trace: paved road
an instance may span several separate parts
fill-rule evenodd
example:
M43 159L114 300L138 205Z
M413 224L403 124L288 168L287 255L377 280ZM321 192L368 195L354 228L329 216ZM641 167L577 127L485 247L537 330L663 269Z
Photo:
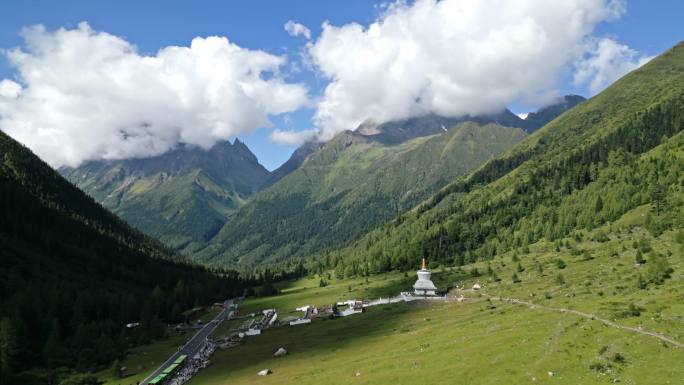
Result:
M190 358L197 354L203 345L207 337L212 334L215 329L225 320L232 318L234 312L230 310L230 306L234 303L234 299L231 299L224 301L224 308L219 315L211 321L205 324L203 328L198 331L182 348L182 349L176 352L170 357L160 366L139 384L147 384L158 375L170 364L176 360L181 355L186 355Z

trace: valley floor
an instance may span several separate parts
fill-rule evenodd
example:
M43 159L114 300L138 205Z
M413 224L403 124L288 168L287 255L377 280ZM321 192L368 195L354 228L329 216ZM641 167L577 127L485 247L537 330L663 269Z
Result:
M679 384L684 376L684 258L681 232L670 231L655 237L632 222L649 208L641 207L614 224L556 243L540 242L517 252L498 255L492 260L458 268L438 269L432 273L435 284L442 289L451 288L448 302L417 302L371 307L364 314L338 319L317 318L311 325L287 326L267 330L260 336L249 337L242 346L215 352L210 367L201 371L190 381L189 385L250 384L456 384L602 384L619 382L625 384ZM295 315L294 308L308 304L325 305L341 300L384 297L409 290L415 279L415 274L390 273L367 278L332 280L328 287L318 287L319 276L282 284L282 295L246 300L240 314L276 307L280 317ZM662 255L673 271L661 284L638 282L649 276L656 254ZM241 320L233 320L222 326L214 336L226 335L240 326ZM642 250L647 263L635 265L636 250ZM281 346L290 353L278 359L272 355ZM256 372L268 368L274 372L269 376L259 377ZM471 290L475 282L482 285L482 290ZM130 378L115 383L127 384Z
M520 267L510 253L498 256L494 260L434 274L437 287L450 287L458 282L467 289L452 289L450 294L454 299L446 303L406 303L369 308L365 314L339 319L316 320L310 325L273 329L248 339L244 345L215 353L211 367L201 372L191 381L190 385L219 384L471 384L532 383L599 384L619 382L626 384L679 384L684 376L684 260L681 244L674 241L674 231L655 238L637 226L629 230L603 228L584 235L584 239L556 251L553 244L543 242L531 246L529 253L518 256ZM383 280L391 290L408 290L414 278L397 274L372 278L365 291L363 282L350 282L354 290L344 294L348 282L339 280L332 288L315 288L316 279L300 280L281 296L248 301L246 309L275 307L285 311L308 303L321 304L344 298L373 298ZM635 241L665 256L675 272L661 285L649 284L644 290L638 287L638 274L647 275L649 264L635 265ZM272 354L281 346L289 351L287 357L275 358ZM257 377L256 372L268 368L274 373L266 377ZM484 275L472 278L469 273L474 266ZM612 234L609 238L594 242L600 232ZM470 289L475 282L482 283L483 290ZM488 265L500 282L487 275ZM562 259L567 266L560 268L557 259ZM521 282L513 283L513 272ZM463 294L463 303L454 300Z

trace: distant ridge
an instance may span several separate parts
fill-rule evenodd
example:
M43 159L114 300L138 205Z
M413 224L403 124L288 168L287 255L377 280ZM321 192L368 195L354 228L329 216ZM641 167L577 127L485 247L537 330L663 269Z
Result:
M244 143L236 138L233 144L228 141L218 142L208 150L181 144L175 149L161 155L149 158L88 162L77 168L60 170L68 179L105 206L139 229L162 240L168 245L178 250L191 251L213 236L225 222L228 215L238 208L263 185L270 175Z
M448 129L460 123L470 121L482 124L493 123L508 127L521 128L530 133L535 131L560 115L586 99L578 95L566 95L559 101L551 104L529 114L524 120L507 109L499 113L472 117L468 116L462 117L446 117L433 114L377 124L370 119L362 123L353 131L369 138L389 145L401 143L415 138L443 133ZM324 146L322 142L310 141L300 146L285 163L275 170L263 186L268 187L299 167L306 159L310 155Z
M396 144L355 131L343 131L313 151L309 151L304 161L298 158L299 166L277 182L260 192L232 216L206 247L194 254L199 260L215 265L249 268L264 264L284 264L318 251L343 244L414 205L452 180L478 167L485 161L501 153L527 135L522 129L506 127L493 123L464 122L445 129L440 128L443 120L430 118L431 122L423 125L419 118L411 121L421 135L433 127L440 127L437 134L421 136ZM406 134L407 130L392 131Z

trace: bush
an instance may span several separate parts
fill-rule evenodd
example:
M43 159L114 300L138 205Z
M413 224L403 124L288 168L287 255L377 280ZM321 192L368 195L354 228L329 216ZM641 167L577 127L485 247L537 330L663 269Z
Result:
M490 281L495 282L501 281L501 280L496 273L497 272L492 272L492 273L490 277Z
M638 246L637 248L643 253L647 253L653 250L652 249L652 248L649 241L645 239L643 239L638 242Z
M639 307L633 303L630 303L627 308L627 309L615 312L615 317L618 318L639 317L644 309L640 307Z
M512 281L513 283L517 283L521 282L520 278L518 277L516 273L513 273L512 277Z
M626 359L624 355L619 352L616 352L612 355L611 360L616 363L622 364L626 363Z
M647 285L647 282L646 282L641 274L638 274L637 279L637 283L636 285L638 289L646 289Z
M594 236L593 240L599 242L603 243L608 241L610 240L606 233L602 231L598 231Z
M684 245L684 229L681 229L677 231L675 235L675 241L679 243L680 244Z
M566 265L565 261L559 258L555 260L555 263L558 269L565 269Z
M525 270L522 266L521 263L518 263L516 270L518 272L523 272Z
M643 256L640 250L637 250L635 257L635 262L640 265L645 263L645 261L643 258Z
M657 253L653 253L648 264L647 279L649 283L662 284L665 280L669 278L674 270L670 266L665 256L661 254Z
M559 273L556 277L555 280L556 284L560 286L564 285L565 284L565 280L562 274Z
M627 315L637 317L641 315L641 311L642 309L638 307L633 303L630 303L627 311Z

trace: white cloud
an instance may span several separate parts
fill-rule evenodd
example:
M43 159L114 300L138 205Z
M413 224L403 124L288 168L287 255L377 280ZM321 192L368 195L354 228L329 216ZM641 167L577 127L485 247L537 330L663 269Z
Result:
M638 52L609 38L604 38L592 42L589 46L588 52L584 59L577 64L577 70L574 75L574 82L579 85L583 85L588 84L589 88L594 95L627 73L645 64L653 58L639 54Z
M295 37L300 35L305 37L307 40L311 39L311 33L309 29L305 26L290 19L284 26L285 31L291 36Z
M299 131L285 131L277 129L272 131L269 137L272 141L278 144L285 145L299 145L310 139L311 139L317 136L318 131L314 129Z
M21 92L22 88L20 84L8 79L4 79L0 81L0 98L4 98L7 101L12 100L17 98Z
M529 114L530 113L517 113L516 115L521 119L525 120Z
M317 105L315 122L323 131L324 138L346 129L352 129L368 118L381 122L429 113L454 116L495 112L517 99L535 100L552 98L559 74L583 56L585 43L598 23L619 17L624 11L624 2L620 0L581 0L569 1L523 0L510 1L502 0L418 0L411 5L400 1L389 5L380 18L367 27L355 23L339 26L324 23L321 36L314 42L308 44L308 52L314 65L330 81Z
M86 160L153 156L165 152L181 141L207 148L218 141L268 124L268 116L293 111L309 103L305 86L285 82L278 72L287 59L260 51L241 48L224 37L194 38L189 47L173 46L163 48L151 57L137 52L136 47L119 37L103 32L94 31L84 22L78 28L47 31L41 26L24 30L25 48L12 50L7 53L10 62L17 70L19 84L6 79L0 82L0 128L30 148L53 166L69 165L74 166Z

